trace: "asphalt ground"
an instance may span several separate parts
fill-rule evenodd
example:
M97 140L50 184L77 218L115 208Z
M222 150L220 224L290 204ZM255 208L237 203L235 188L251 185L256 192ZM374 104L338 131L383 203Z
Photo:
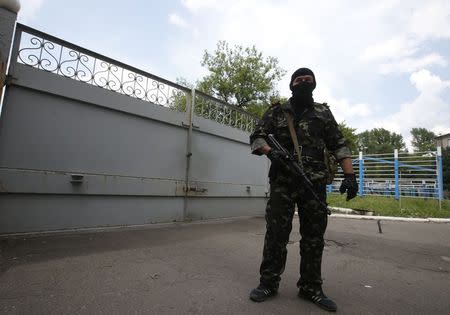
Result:
M249 291L258 284L260 263L265 227L264 218L252 218L217 222L163 225L143 229L33 236L11 237L0 239L0 313L11 314L327 314L313 304L298 298L296 286L299 266L298 222L296 218L288 249L288 259L278 296L262 303L251 302L248 298ZM450 224L438 223L417 223L381 221L381 234L377 222L331 217L327 232L323 263L324 292L336 301L339 314L450 314Z

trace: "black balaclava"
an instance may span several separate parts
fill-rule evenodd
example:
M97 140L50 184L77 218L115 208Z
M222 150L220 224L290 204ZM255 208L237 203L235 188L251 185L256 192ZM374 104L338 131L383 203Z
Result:
M314 100L312 96L312 93L316 86L316 81L314 73L310 69L306 68L299 68L292 74L290 84L289 86L292 92L292 97L291 99L294 106L294 110L303 110L304 108L313 104ZM295 78L299 76L303 76L304 75L311 75L315 81L311 82L301 82L293 87L293 82Z

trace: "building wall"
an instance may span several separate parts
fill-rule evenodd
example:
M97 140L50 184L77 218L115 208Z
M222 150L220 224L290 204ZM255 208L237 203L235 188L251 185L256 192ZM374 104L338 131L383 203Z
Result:
M450 134L444 136L443 137L436 140L436 142L437 146L442 146L440 147L445 148L450 147Z

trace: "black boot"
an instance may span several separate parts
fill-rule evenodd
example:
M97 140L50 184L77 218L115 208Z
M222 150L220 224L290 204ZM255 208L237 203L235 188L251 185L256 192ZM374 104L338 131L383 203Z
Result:
M262 284L260 284L257 288L253 289L250 293L250 299L255 302L262 302L268 299L268 298L277 294L277 290L272 288L267 287Z
M300 287L298 296L302 298L310 301L314 303L323 309L331 312L335 312L337 310L337 306L336 303L326 296L324 294L322 290L311 291L304 289Z

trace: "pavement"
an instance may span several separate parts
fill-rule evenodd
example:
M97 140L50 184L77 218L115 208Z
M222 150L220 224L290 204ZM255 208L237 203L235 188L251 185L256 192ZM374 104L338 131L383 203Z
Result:
M298 220L294 220L294 227L288 247L288 259L278 296L263 303L253 303L248 298L249 291L258 284L258 271L261 257L265 226L263 217L209 222L157 225L149 228L100 232L84 232L35 236L12 236L0 239L0 313L5 314L328 314L315 306L297 297L296 283L298 279L299 259L299 245ZM329 220L323 262L324 292L336 301L339 314L450 314L450 224L359 220L332 216Z

